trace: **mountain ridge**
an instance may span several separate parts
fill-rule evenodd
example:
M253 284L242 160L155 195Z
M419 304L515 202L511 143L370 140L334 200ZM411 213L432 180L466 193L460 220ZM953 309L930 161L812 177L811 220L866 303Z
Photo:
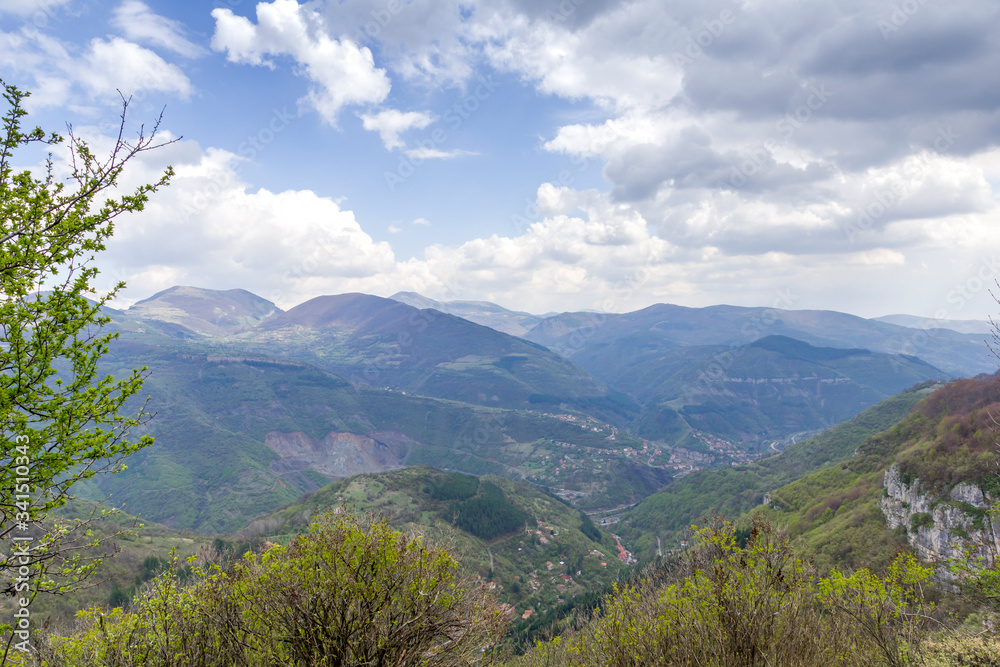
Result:
M196 334L212 336L231 335L255 326L282 312L275 304L244 289L215 290L186 286L174 286L137 302L124 311L119 311L123 317L147 322L152 320L181 326Z
M845 313L821 310L791 310L723 305L694 308L665 304L656 304L637 311L619 314L564 313L542 321L526 337L551 348L601 376L586 359L621 340L633 347L651 352L661 352L699 345L745 345L767 335L783 335L818 347L863 348L876 352L915 356L957 377L970 376L982 372L993 372L993 364L980 336L941 329L926 331L868 319Z
M430 308L457 316L511 335L522 337L545 317L521 311L513 311L488 301L455 300L443 302L428 298L415 292L398 292L388 298L419 308Z

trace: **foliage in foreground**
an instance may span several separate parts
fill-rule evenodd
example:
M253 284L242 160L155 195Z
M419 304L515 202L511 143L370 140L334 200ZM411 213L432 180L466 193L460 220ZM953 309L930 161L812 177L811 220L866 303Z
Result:
M647 667L653 665L784 666L831 665L907 665L924 663L921 647L929 631L931 605L925 602L922 589L932 572L910 556L899 556L883 577L861 569L849 575L836 572L819 579L807 563L796 554L785 535L769 523L756 518L747 532L721 520L697 533L697 543L686 556L680 571L668 576L661 574L620 590L606 600L602 615L573 635L540 644L517 663L523 667L609 665L619 667Z
M225 569L195 570L195 583L186 586L170 571L155 580L125 608L81 612L78 630L71 636L40 637L35 662L53 667L73 666L288 665L470 665L496 662L509 623L486 589L461 576L458 563L447 553L392 529L386 520L325 516L285 547L272 546L259 555L248 554ZM881 577L865 569L819 577L778 528L758 516L746 529L719 519L710 527L698 531L695 546L669 569L653 569L639 583L621 586L603 600L599 614L576 632L539 645L513 663L519 667L580 666L646 667L664 665L765 666L1000 666L1000 637L991 634L968 637L944 631L932 621L933 605L925 601L924 589L932 570L901 554Z
M228 666L285 665L462 665L482 663L506 631L506 619L486 589L462 577L457 562L445 551L423 545L421 540L395 531L382 519L334 518L328 515L312 525L309 533L295 538L288 547L272 546L259 556L248 554L227 572L214 568L198 572L198 581L186 587L167 573L134 599L130 608L81 612L79 629L73 636L44 638L38 657L45 665L83 667L213 665Z
M24 612L39 593L61 594L78 589L99 565L107 548L89 532L102 513L72 522L57 520L54 513L71 499L71 487L100 473L122 471L121 459L153 442L147 435L130 441L129 430L144 423L148 415L142 409L134 418L123 415L127 399L139 392L145 377L143 370L130 370L117 378L99 373L98 364L116 335L100 331L109 321L101 309L125 284L119 283L106 295L91 302L97 270L92 264L95 255L103 250L119 215L141 211L150 195L167 184L173 172L168 168L160 180L116 197L118 182L128 162L155 148L158 122L148 135L141 128L133 141L123 139L128 101L123 99L120 134L107 158L100 158L70 130L64 175L50 155L42 171L14 170L23 152L35 145L63 144L62 136L24 127L26 92L0 81L7 109L0 122L0 589ZM5 660L14 643L27 643L26 619L23 615L14 622L0 622L0 662Z

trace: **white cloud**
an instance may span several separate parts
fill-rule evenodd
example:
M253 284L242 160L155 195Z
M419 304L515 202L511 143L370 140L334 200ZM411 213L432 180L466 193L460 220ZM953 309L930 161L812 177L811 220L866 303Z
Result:
M413 220L412 224L419 226L431 226L431 222L421 217Z
M668 263L675 251L670 244L650 234L645 222L636 212L614 204L594 191L579 193L544 185L539 190L539 207L549 206L561 196L566 198L566 207L583 212L581 216L555 213L510 236L495 235L473 240L456 247L436 246L427 247L424 260L411 260L397 266L397 280L433 297L457 289L464 298L492 298L504 303L518 303L521 309L543 311L576 307L601 307L600 302L624 308L635 302L619 290L623 282L640 273L655 274L664 280L682 271Z
M0 0L0 14L11 14L31 17L36 27L42 28L53 16L52 10L63 5L69 4L72 0Z
M385 0L339 0L325 3L324 19L329 23L331 34L344 34L358 44L378 43L380 59L391 69L404 78L428 86L459 85L470 77L481 57L476 46L470 42L467 31L479 23L478 16L489 9L476 6L476 0L406 0L398 3ZM462 18L467 11L473 13L474 19Z
M154 195L143 214L121 219L101 261L108 270L108 282L123 278L131 285L126 299L139 299L177 283L217 288L244 287L287 308L317 295L356 291L387 295L406 287L433 297L485 299L535 312L593 309L622 312L656 303L768 305L781 293L793 294L796 309L814 305L874 316L885 310L885 294L892 294L899 311L930 315L943 308L953 317L977 316L972 300L959 309L947 301L948 290L981 274L981 265L1000 266L987 249L1000 247L1000 232L993 223L995 209L945 218L895 221L923 240L899 248L900 230L875 230L881 244L831 245L826 252L799 253L780 250L794 237L822 233L844 236L831 222L835 212L818 206L799 209L772 204L743 211L739 198L714 202L715 209L692 215L677 243L659 234L634 205L614 201L608 194L544 184L537 191L538 219L525 227L451 246L437 244L426 247L423 257L398 261L388 243L374 241L354 213L310 191L251 191L239 176L240 159L231 153L184 141L143 157L129 173L128 187L153 180L166 163L174 164L178 173L170 187ZM979 176L984 179L997 175L1000 156L979 159ZM748 238L788 235L780 244L733 243L743 233ZM389 233L399 233L401 226L389 225ZM425 225L419 217L410 224Z
M167 62L154 52L119 37L114 37L107 41L98 38L91 41L81 64L77 67L74 78L80 81L93 96L108 95L119 89L126 97L148 91L158 91L178 94L181 98L187 98L193 93L193 86L181 69Z
M496 36L484 45L484 51L494 66L519 73L535 83L540 91L572 99L588 98L619 110L631 109L637 106L660 106L668 103L682 91L682 72L666 53L658 52L652 43L636 42L635 36L644 34L652 21L665 19L665 10L649 2L618 5L587 26L580 28L553 21L529 20L525 15L515 15L502 23L507 32L498 40Z
M691 266L684 293L679 279L670 283L679 295L714 289L712 276L737 277L746 288L765 284L758 275L828 275L826 298L844 304L867 299L865 287L879 271L910 272L913 256L937 254L940 265L954 248L961 254L996 242L987 221L998 212L997 171L973 164L998 143L998 113L980 84L995 70L999 49L991 39L998 16L987 1L961 0L963 15L927 5L887 42L873 26L889 12L864 2L823 8L820 16L796 2L734 3L729 0L609 3L564 3L556 8L515 0L456 3L414 0L367 31L387 65L405 77L435 82L470 82L480 58L547 94L594 103L577 108L586 121L568 120L545 141L544 148L601 168L613 202L629 205L645 221L650 233L704 263ZM327 17L347 16L344 33L365 25L384 6L376 0L340 0L327 3ZM558 207L570 194L542 192L538 202L544 216L577 215ZM455 157L453 152L417 148L407 154L415 158ZM906 293L916 292L892 273L877 279ZM590 238L620 238L623 227L599 231L588 225ZM935 146L953 126L960 139L955 146ZM848 233L868 209L878 213L857 233ZM837 257L856 269L865 281L841 274ZM833 294L833 284L845 286L842 296ZM448 64L472 63L465 71ZM431 20L430 5L440 10Z
M217 24L211 43L213 49L226 52L228 61L261 66L275 67L271 56L291 56L303 68L302 73L315 84L302 100L312 107L331 125L335 125L338 114L347 105L380 103L387 97L391 86L385 70L376 68L371 50L359 47L347 38L333 39L325 31L322 16L292 0L275 0L270 3L261 2L256 7L257 25L225 8L214 9L211 13Z
M456 149L448 151L444 151L436 148L426 147L419 147L404 151L405 154L412 159L418 160L439 159L452 159L458 157L479 155L478 153L461 149Z
M543 142L544 150L584 159L611 185L607 194L545 185L538 189L535 224L455 245L431 245L423 257L396 262L389 246L364 233L364 211L355 215L313 192L249 192L239 181L231 155L212 168L233 178L215 194L209 177L184 176L184 192L208 178L211 197L251 217L250 241L226 235L206 213L192 213L183 233L199 248L198 261L151 257L150 279L198 283L197 275L220 280L224 266L249 288L265 292L278 280L288 305L315 294L356 290L386 294L406 286L434 296L485 298L539 311L578 308L631 309L657 302L769 304L776 290L792 290L798 307L813 305L881 315L888 297L902 310L931 315L1000 242L997 186L1000 181L996 104L981 85L996 68L995 14L970 11L989 3L957 0L969 13L924 6L887 46L874 26L881 10L861 3L818 9L789 1L738 4L727 0L579 4L564 21L550 18L550 7L521 0L411 0L359 32L386 8L384 0L343 0L305 3L276 0L258 5L256 23L218 8L213 46L233 62L275 67L286 57L313 86L305 99L332 124L347 105L384 105L390 90L389 77L362 43L372 44L380 65L437 93L447 84L467 85L485 64L546 94L577 101ZM299 214L327 210L349 252L311 260L311 270L289 278L295 251L282 245L283 224L308 259L316 244L283 216L282 205ZM366 129L379 132L384 144L415 159L449 159L473 153L416 147L406 150L403 132L430 125L430 112L368 111L359 115ZM953 124L961 138L955 146L933 149L941 129ZM686 63L673 58L700 34L703 49ZM276 270L266 270L261 248L276 245ZM809 97L825 83L833 93L814 109ZM803 108L806 120L791 127L780 122ZM735 19L704 32L728 8ZM851 231L865 211L872 211L871 222ZM205 208L235 225L215 203ZM176 246L163 230L164 251ZM190 164L214 159L208 152ZM388 226L393 235L406 224Z
M735 197L700 208L676 234L678 244L660 234L635 207L593 190L579 191L547 184L538 188L536 221L508 236L495 235L454 246L430 246L423 259L397 264L394 280L428 296L490 300L534 312L592 309L625 312L660 302L697 306L713 304L768 305L791 293L793 308L823 307L877 317L884 309L888 293L900 311L929 315L942 308L954 317L976 315L975 308L990 308L985 290L960 311L947 301L948 291L978 276L982 266L999 271L998 255L987 249L1000 247L1000 230L992 223L996 209L960 216L922 220L902 219L862 243L850 244L835 221L836 210L825 203L803 208L773 203L742 211L746 204ZM828 240L824 249L816 248L815 236ZM802 252L799 244L812 245L810 252ZM981 160L994 168L1000 160ZM906 248L898 246L903 238L911 239ZM920 266L935 265L935 272Z
M175 94L185 99L193 94L194 86L182 70L150 50L122 38L94 39L80 48L37 30L23 30L15 33L0 33L0 65L9 73L32 77L34 83L27 86L33 94L26 102L29 110L62 105L67 106L77 115L91 115L95 110L86 105L96 99L116 105L120 103L116 90L120 90L125 96L134 95L138 97L150 92Z
M185 57L192 58L206 54L206 49L189 41L185 36L186 31L182 23L153 13L147 5L139 0L125 0L114 12L111 24L123 31L125 37L134 42L145 43L167 49Z
M193 284L208 287L242 286L286 307L323 293L350 291L352 286L377 281L378 276L392 273L395 261L389 244L374 241L361 227L352 212L343 210L335 201L306 190L270 191L266 189L251 190L239 175L241 159L227 151L216 149L201 150L195 142L184 141L145 155L131 164L125 188L154 180L167 163L174 165L176 173L169 187L153 195L142 214L121 218L101 262L127 278L130 288L127 298L139 298L175 284Z
M375 114L363 114L359 116L363 122L363 126L366 130L378 132L387 150L392 150L396 148L403 148L406 144L398 137L402 133L412 128L423 129L436 120L435 116L428 112L404 112L394 109L388 109Z

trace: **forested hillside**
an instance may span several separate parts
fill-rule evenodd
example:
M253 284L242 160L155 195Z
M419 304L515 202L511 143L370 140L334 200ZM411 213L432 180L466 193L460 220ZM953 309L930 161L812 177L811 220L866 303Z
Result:
M597 528L585 514L529 485L502 478L490 476L479 478L457 473L446 473L423 467L411 467L396 471L358 476L334 482L299 501L268 516L255 520L243 531L245 535L259 535L273 541L286 541L292 535L305 530L312 518L329 511L355 514L380 513L388 517L393 526L448 546L464 570L494 584L498 599L510 605L516 636L524 639L558 621L563 616L592 606L626 568L616 538Z
M746 465L699 471L676 480L623 515L620 531L639 552L648 557L656 553L658 537L662 549L677 549L682 539L687 539L691 524L704 522L713 512L734 518L761 504L770 492L815 471L848 460L866 439L891 427L905 417L919 401L933 393L942 385L927 383L885 400L847 421L831 428L818 435L792 445L780 453Z

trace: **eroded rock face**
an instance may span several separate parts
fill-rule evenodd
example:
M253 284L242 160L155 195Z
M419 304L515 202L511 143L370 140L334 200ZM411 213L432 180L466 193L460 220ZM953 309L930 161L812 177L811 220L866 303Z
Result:
M909 541L923 561L943 562L953 558L964 558L965 549L971 547L975 556L982 557L990 564L994 563L1000 548L1000 521L991 522L988 514L977 523L976 519L956 503L965 503L987 513L994 501L978 487L970 484L960 484L953 488L948 499L942 499L933 494L917 478L907 485L902 479L898 464L893 464L885 474L883 483L888 493L878 502L890 528L906 527ZM915 515L930 515L931 522L918 520L915 529L913 523Z
M376 432L366 435L336 432L329 433L322 440L316 440L301 432L287 433L274 431L267 433L264 444L282 458L271 464L272 469L279 473L313 470L331 478L335 478L370 472L380 472L399 467L410 451L415 442L401 434L390 432Z

